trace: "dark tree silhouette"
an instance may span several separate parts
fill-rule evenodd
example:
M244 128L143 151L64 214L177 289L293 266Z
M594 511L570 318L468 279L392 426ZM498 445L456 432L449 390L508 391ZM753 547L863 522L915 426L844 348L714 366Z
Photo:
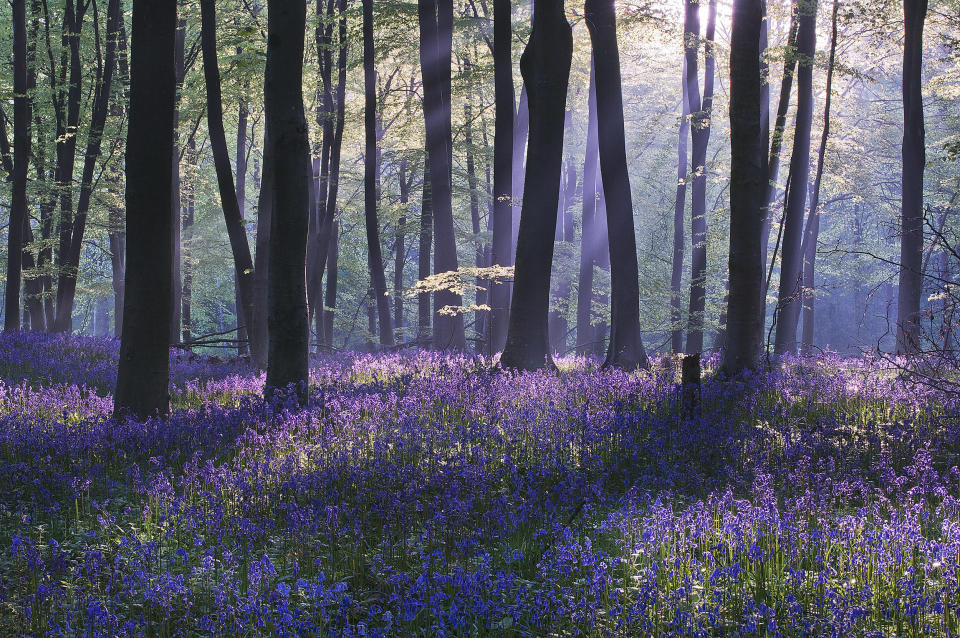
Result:
M365 226L368 249L368 266L371 278L371 284L376 303L380 342L381 346L391 346L395 343L381 247L378 216L379 182L377 135L376 74L374 52L373 0L363 0L363 53L365 100L364 126L365 131L364 178Z
M923 31L928 5L927 0L904 0L904 16L905 32L902 81L903 87L904 130L902 146L902 208L900 269L899 276L896 350L898 354L911 354L920 350L920 302L922 290L923 216L923 177L926 158L925 149L925 131L922 92L922 69Z
M5 297L5 314L4 329L10 331L20 330L20 294L23 257L23 243L24 228L29 222L27 215L27 172L30 151L29 124L30 113L27 92L27 61L25 0L14 0L12 4L13 13L14 103L14 147L12 165L12 187L8 237L8 258Z
M594 55L598 117L598 139L601 173L606 207L611 275L611 333L605 365L626 369L633 369L647 366L647 358L640 334L639 317L639 274L631 192L626 159L620 64L617 38L615 9L613 0L588 0L585 4L585 18L590 32Z
M731 181L730 187L729 288L725 346L722 355L722 368L728 374L735 374L758 365L762 346L761 294L763 278L761 239L766 192L768 129L763 123L766 113L761 100L765 80L761 67L761 58L764 52L761 46L764 16L764 0L734 0L732 14L730 68Z
M591 60L588 102L588 119L583 176L583 184L581 246L577 307L577 326L576 333L577 353L584 355L593 353L595 348L596 331L592 325L593 280L598 248L597 215L598 175L598 142L595 73L592 58Z
M797 347L797 330L800 314L802 291L802 247L804 216L809 175L810 143L813 114L813 58L815 53L817 0L800 0L798 7L798 36L797 111L793 151L790 168L790 184L784 216L783 242L776 322L775 352L780 353L796 352Z
M548 326L550 280L561 176L565 107L573 45L571 27L565 18L563 2L540 2L535 5L532 32L521 59L521 70L528 95L530 126L526 165L525 187L517 245L517 260L507 339L500 363L505 367L527 370L536 370L550 364Z
M264 98L267 146L274 168L269 192L271 216L268 274L268 330L269 338L266 392L272 394L278 391L293 390L300 403L306 403L307 393L309 332L306 303L305 258L309 210L311 170L302 89L302 79L306 9L305 3L282 0L268 0L267 58L264 80Z
M422 69L427 153L430 157L430 174L434 230L434 272L440 273L458 270L458 265L452 206L451 60L453 23L453 0L418 0L418 11L420 34L420 57ZM447 307L458 307L462 305L462 296L451 291L438 291L434 295L433 340L436 348L462 350L466 347L463 317L459 314L450 315L443 311Z
M173 115L176 93L174 53L177 22L176 0L134 0L132 17L129 119L126 152L126 228L125 301L117 385L114 396L116 413L128 412L139 418L166 414L169 408L168 378L172 258L171 177L173 150Z
M513 80L512 43L512 19L511 2L507 0L494 0L494 45L495 119L493 196L492 266L512 266L512 229L514 104L515 96ZM490 287L491 324L490 333L490 352L500 352L505 344L509 317L510 287L507 282L493 282Z

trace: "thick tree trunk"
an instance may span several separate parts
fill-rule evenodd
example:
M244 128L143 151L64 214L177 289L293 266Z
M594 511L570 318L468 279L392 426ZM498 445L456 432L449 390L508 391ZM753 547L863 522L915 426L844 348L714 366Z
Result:
M552 364L549 350L548 319L550 295L550 280L561 178L565 108L573 45L571 28L565 17L563 2L548 3L540 2L535 5L532 32L521 60L521 70L529 98L530 136L527 152L525 187L517 246L517 263L507 339L500 363L505 367L532 371Z
M797 352L797 330L800 314L802 291L802 244L804 217L809 175L810 141L813 116L813 58L815 53L817 0L801 0L798 9L798 102L794 143L790 169L791 187L788 196L784 218L782 258L779 284L775 350L778 354Z
M302 79L306 9L305 4L268 0L268 36L264 91L264 99L268 142L273 165L273 175L270 199L271 219L268 276L268 328L269 340L266 391L268 395L287 390L293 391L302 405L307 400L309 330L307 314L305 274L305 256L308 225L311 170L302 89Z
M378 215L379 195L379 169L378 165L377 136L376 73L374 58L373 0L363 0L363 52L365 95L365 143L364 166L365 170L364 185L365 219L368 265L378 318L380 346L394 346L394 336L381 247Z
M904 133L902 147L902 195L901 244L898 301L896 353L911 354L920 350L920 304L922 291L923 209L923 180L926 157L925 150L925 132L922 89L923 30L928 6L927 0L904 0L905 32L903 66L903 82Z
M813 353L814 319L815 262L820 224L820 190L824 167L826 148L830 133L832 90L838 31L839 0L834 0L832 15L832 31L825 92L824 122L818 154L815 177L810 194L810 211L805 232L802 254L804 259L803 268L803 318L801 344L803 353L809 355Z
M690 355L703 351L703 335L705 314L707 261L706 242L707 226L706 213L706 156L711 130L711 123L715 66L714 41L716 14L716 0L710 0L705 42L704 91L701 99L698 83L697 64L699 29L699 4L688 0L688 21L690 25L687 54L688 101L691 112L691 154L693 177L691 185L692 196L691 209L691 280L686 351ZM698 17L691 20L691 14Z
M594 267L596 262L598 247L597 219L598 173L598 144L596 90L594 66L591 59L588 101L588 122L583 173L581 247L578 284L576 340L577 346L577 354L586 355L594 353L596 333L592 324L592 309L594 289Z
M764 78L761 67L761 40L764 18L764 0L734 0L732 15L730 69L731 182L730 186L729 285L725 347L722 354L722 368L727 374L734 375L759 365L762 340L761 292L763 285L763 270L761 240L766 192L768 129L763 122L765 111L762 104Z
M593 46L596 81L598 116L598 137L601 173L606 207L611 273L611 332L605 365L629 370L647 366L647 358L640 333L639 318L639 275L632 201L626 157L619 53L617 42L616 18L613 0L588 0L585 5L585 15Z
M177 19L176 0L133 0L129 119L126 150L126 235L129 247L126 260L125 300L117 385L115 393L115 413L129 412L140 419L169 410L169 349L172 258L171 199L170 189L173 148L173 114L176 97L176 77L174 59Z
M512 52L512 15L510 0L494 0L494 55L495 115L492 240L492 266L512 266L512 226L514 118L514 94ZM491 322L490 329L490 353L501 352L505 344L509 317L510 295L510 285L506 282L491 282L490 289Z
M690 110L688 96L688 85L686 77L686 58L683 65L682 83L681 118L677 149L678 163L678 173L674 213L673 236L673 252L671 268L671 348L674 353L683 352L682 297L682 275L684 256L684 218L686 203L688 164L688 146L690 131Z
M30 114L27 91L26 0L14 0L12 4L13 11L14 105L14 141L11 203L8 232L8 258L5 297L5 315L4 330L15 331L20 330L20 295L23 258L23 241L24 227L28 224L26 187L30 148L29 129Z
M451 62L453 19L453 0L419 0L418 5L420 32L420 56L423 73L424 106L427 150L430 157L430 176L432 191L434 234L434 268L436 273L458 271L458 263L452 206L452 182L451 83ZM463 350L466 346L463 316L458 313L450 315L444 309L463 305L461 295L448 290L434 293L433 346L439 349Z

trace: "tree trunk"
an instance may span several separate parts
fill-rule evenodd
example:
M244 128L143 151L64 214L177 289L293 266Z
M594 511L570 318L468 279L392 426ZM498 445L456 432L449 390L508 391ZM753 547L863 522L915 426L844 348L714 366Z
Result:
M263 156L261 180L257 210L257 227L255 240L256 252L253 287L254 303L254 314L250 336L251 355L258 368L266 368L268 356L268 301L269 255L270 251L274 179L274 160L268 134L265 127L263 145Z
M549 350L548 319L550 295L550 280L561 178L565 108L572 54L572 29L565 16L563 2L548 3L540 2L535 5L532 32L521 60L521 70L529 98L530 134L527 152L525 187L517 245L517 263L506 345L500 363L507 368L535 370L552 364Z
M611 270L611 332L605 365L629 370L647 366L647 358L640 333L639 318L639 276L632 201L626 158L620 65L617 41L615 8L613 0L588 0L585 5L585 16L590 31L594 54L598 115L598 139L602 182L605 199Z
M186 196L186 203L182 234L184 254L183 269L183 286L181 298L182 342L189 343L193 337L192 328L192 314L193 252L192 239L195 216L196 190L196 144L193 134L188 141L187 154L188 162L193 169L190 174L191 178L185 190Z
M268 0L268 35L264 98L268 142L273 165L273 174L270 198L271 220L268 277L268 330L269 340L266 391L268 395L287 390L294 392L299 402L304 405L307 399L309 330L307 315L305 273L305 256L308 225L311 170L302 89L302 79L306 9L305 4Z
M436 273L458 271L458 261L452 211L452 182L451 83L451 62L453 19L453 0L418 0L418 11L420 30L420 57L423 75L424 106L427 150L429 157L434 229L434 268ZM434 293L433 341L436 348L462 350L466 347L463 317L458 313L451 315L445 312L446 308L462 306L462 296L449 290Z
M471 102L473 98L473 92L469 90L464 110L464 137L466 156L466 168L469 193L469 205L471 221L471 229L474 235L476 246L474 263L476 268L483 268L485 250L480 236L481 230L480 219L479 184L476 172L473 132L473 116ZM479 310L476 314L475 328L479 339L476 343L477 349L482 352L487 339L484 324L484 313ZM476 294L476 304L480 306L482 289L477 289ZM469 59L465 63L465 68L469 69Z
M176 97L176 78L174 56L177 22L176 0L133 0L129 119L126 150L126 235L129 247L126 260L125 301L117 384L115 396L115 413L128 412L141 419L157 414L166 415L169 408L169 347L172 258L171 199L170 185L173 150L173 114Z
M433 215L429 155L425 154L423 185L422 189L418 263L418 279L422 281L431 275L431 256L433 220ZM418 294L418 340L425 340L431 334L431 293L423 292Z
M386 285L378 218L379 192L379 177L377 135L376 72L374 58L373 0L363 0L363 54L365 94L365 126L364 183L365 225L368 250L368 265L371 278L371 286L376 306L380 341L381 346L394 346L394 338L388 293Z
M803 321L801 345L804 354L809 355L813 353L814 319L815 262L820 224L820 190L824 167L826 148L830 133L830 124L833 80L838 29L839 0L834 0L832 15L832 31L825 92L824 123L819 147L816 171L810 194L810 211L804 238L802 253L804 258L803 269Z
M925 132L922 89L923 30L928 6L927 0L904 0L905 33L903 65L903 88L904 132L902 146L902 195L901 248L899 277L896 352L900 354L912 354L920 351L920 305L922 289L923 211L923 181L926 158L925 149Z
M207 97L206 101L208 130L224 217L234 261L236 286L242 304L238 317L238 325L254 325L254 267L233 176L224 129L220 79L217 57L215 0L201 0L201 40L204 75ZM258 336L254 330L247 335L255 342ZM258 347L254 342L253 349ZM285 160L278 157L277 161Z
M338 278L338 252L339 222L333 220L327 257L327 277L324 316L324 344L330 351L333 347L334 323Z
M13 13L14 103L14 142L11 203L8 232L8 258L5 297L5 315L4 330L15 331L20 330L20 295L23 258L23 235L25 225L29 224L27 213L27 173L30 152L29 125L30 114L27 91L26 0L14 0L12 4Z
M403 316L404 312L403 295L404 271L406 255L406 245L405 241L407 229L407 218L405 212L397 222L394 251L394 279L393 283L394 305L394 317L393 324L396 335L396 341L402 341L401 330L403 326ZM403 211L407 210L409 202L410 179L408 177L407 160L402 158L399 168L400 206Z
M492 266L511 266L513 262L512 255L512 204L513 194L514 94L512 52L512 13L510 0L494 0L494 58L495 116L492 239ZM490 353L501 352L505 344L509 316L510 296L510 285L506 282L490 282Z
M246 100L242 97L238 112L238 120L236 146L236 195L242 224L246 227L245 217L246 195L247 149L248 108ZM241 357L249 355L249 336L247 328L238 313L237 348L237 355ZM242 310L243 305L239 287L235 276L234 281L234 288L235 306L238 310Z
M760 61L765 52L761 46L764 17L764 0L734 0L732 14L730 68L731 183L730 185L729 286L725 347L722 354L722 368L727 374L735 375L759 365L762 340L761 292L763 287L763 268L761 242L766 190L768 129L763 122L765 112L762 103L764 79Z
M596 261L598 246L597 228L598 162L598 144L596 90L594 65L591 59L588 101L588 121L583 176L581 247L578 284L576 341L578 354L584 355L593 354L596 334L592 324L592 315L594 268Z
M706 289L706 272L707 264L706 241L707 227L706 212L706 156L711 130L711 123L715 66L714 41L716 14L716 0L710 0L705 42L704 90L701 98L698 84L697 65L699 26L699 4L688 1L688 13L698 17L694 20L690 20L693 43L692 55L688 41L687 62L688 96L691 113L691 154L693 177L692 181L691 224L692 249L691 254L691 281L686 352L691 355L703 351L703 338Z
M786 204L784 219L782 256L778 300L775 352L779 354L797 352L797 330L800 314L802 290L802 243L804 216L809 175L810 141L813 116L813 58L815 53L817 0L801 0L798 10L798 102L794 143L790 169L791 186Z
M678 163L678 174L674 213L673 236L673 254L671 268L671 348L674 353L683 352L682 301L682 273L684 257L684 217L686 205L688 162L687 150L690 132L690 110L688 96L688 83L686 77L686 60L684 57L682 80L681 118L677 149Z
M180 103L182 99L183 85L185 70L185 37L186 21L180 17L176 36L175 67L177 83L177 99L175 103L173 131L174 139L174 152L172 160L171 209L173 238L172 242L173 252L172 272L171 325L170 344L180 342L182 279L182 211L179 143Z

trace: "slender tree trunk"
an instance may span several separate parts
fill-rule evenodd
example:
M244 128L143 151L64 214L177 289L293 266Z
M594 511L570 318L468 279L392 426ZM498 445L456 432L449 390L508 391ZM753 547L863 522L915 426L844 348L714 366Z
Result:
M334 323L338 280L338 252L339 222L333 220L327 259L327 277L324 316L324 343L328 349L333 350Z
M578 284L576 341L578 354L585 355L593 353L596 334L592 324L592 309L594 290L594 267L596 262L598 246L597 228L598 162L599 158L598 144L596 91L594 66L591 58L588 103L588 122L583 173L583 182L581 247Z
M526 165L525 188L517 245L517 263L507 339L501 362L504 367L531 370L539 369L552 364L549 349L548 323L551 268L555 244L551 239L555 232L561 178L565 108L573 45L571 28L565 17L563 2L548 3L540 2L535 5L532 32L521 60L521 72L529 95L530 133Z
M468 94L468 100L464 107L465 125L464 123L466 155L466 168L469 193L469 206L471 218L471 229L474 234L476 245L474 266L479 269L484 267L484 246L480 236L481 230L480 217L479 182L476 173L473 132L473 116L471 102L473 95L471 90ZM478 335L477 349L482 352L485 348L486 334L483 312L476 312L475 328ZM481 290L477 290L476 304L481 305ZM464 65L469 69L469 61Z
M373 0L363 0L363 52L365 87L365 153L364 157L365 175L364 182L365 224L368 249L368 265L371 278L371 288L376 307L379 330L380 346L394 346L394 335L392 325L389 300L386 284L380 237L378 214L379 196L379 177L377 135L376 72L374 58Z
M552 352L563 354L566 350L566 339L569 328L566 316L566 303L570 293L571 284L565 268L559 267L557 271L552 292L551 309L549 316L550 347ZM576 170L570 160L563 162L561 170L561 183L558 204L557 219L554 238L555 242L561 245L573 240L567 234L567 220L570 216L570 209L573 200L576 196L577 180ZM564 138L569 140L571 135L572 121L572 111L568 108L565 115Z
M923 211L923 181L926 158L925 149L925 132L922 89L923 30L928 6L927 0L904 0L905 34L903 64L903 89L904 131L902 147L902 208L900 270L899 275L896 353L901 354L912 354L920 351L920 304L922 291Z
M397 342L402 340L401 330L403 326L403 317L404 311L403 294L404 271L406 255L406 246L405 241L407 229L407 218L405 212L398 220L395 238L394 255L394 279L393 283L394 305L394 318L393 323ZM409 203L410 182L408 178L407 159L401 159L399 171L400 203L402 210L406 211Z
M28 224L26 187L30 148L29 129L29 103L27 95L27 61L25 0L14 0L12 4L13 11L14 103L14 142L11 203L8 232L8 258L5 297L5 317L4 330L15 331L20 330L20 295L23 253L23 228Z
M682 301L682 275L684 256L684 217L686 205L688 162L688 146L690 131L690 110L688 96L688 85L686 77L686 58L683 63L682 85L681 117L677 148L678 164L678 171L673 230L673 252L671 274L671 346L674 353L683 352Z
M436 273L458 271L458 261L452 211L452 182L451 83L451 62L453 19L453 0L418 0L418 11L420 30L420 56L423 75L424 105L427 151L430 156L430 178L431 182L434 230L434 267ZM447 315L445 308L462 306L462 296L449 290L436 292L434 296L433 345L440 349L464 350L466 346L463 318L461 314Z
M802 253L804 257L803 270L803 322L801 342L803 353L809 355L813 353L814 317L815 263L820 224L820 190L824 167L826 148L830 133L832 90L838 31L839 0L834 0L832 15L832 31L826 83L826 93L824 109L824 123L819 147L816 171L810 194L810 211L805 232Z
M236 195L242 224L246 227L245 217L246 197L247 149L248 107L246 99L242 98L238 110L238 120L236 146ZM243 305L238 283L234 276L234 288L235 306L238 310L237 355L241 357L249 355L249 334L246 326L240 317Z
M734 0L732 15L730 69L731 181L730 189L729 286L725 347L722 354L722 369L728 374L735 375L759 365L762 340L761 292L763 287L763 267L761 243L768 170L767 161L768 129L763 122L765 111L762 104L764 78L760 61L765 52L761 47L764 17L764 0Z
M174 138L174 152L172 160L171 205L173 240L172 287L171 309L172 313L170 343L174 344L180 341L182 280L182 212L179 143L180 103L182 99L183 85L185 70L185 34L186 26L185 19L179 18L176 37L175 68L177 83L177 99L175 103L173 132Z
M224 217L234 261L236 284L242 304L238 317L238 325L254 325L254 267L233 176L224 129L220 79L217 57L215 0L201 0L201 41L205 82L208 130ZM259 335L254 330L247 335L255 342ZM253 343L253 349L257 350L257 344ZM277 157L276 161L286 160Z
M494 0L494 58L495 116L492 239L492 266L509 266L513 265L512 252L512 212L514 161L514 95L512 51L512 13L510 0ZM493 281L490 286L491 325L490 330L490 353L501 352L505 344L509 316L510 296L510 285L504 281Z
M798 101L795 137L790 169L791 186L784 216L783 243L779 290L775 347L777 353L794 353L797 349L797 330L802 300L802 244L804 216L809 175L810 141L813 116L813 58L815 53L817 0L801 0L798 9L798 53L799 57L798 82Z
M274 166L270 199L271 219L268 276L268 325L269 343L266 390L268 394L289 389L294 391L301 405L307 400L309 330L307 315L305 273L306 240L308 225L311 170L302 89L302 79L306 9L304 3L291 3L280 0L268 0L268 35L264 98L267 129L266 136Z
M525 84L521 87L521 92L514 121L512 161L513 176L512 180L513 200L512 215L512 234L511 257L514 264L516 259L516 253L525 183L525 152L528 142L530 121L528 88Z
M688 317L688 334L686 348L687 354L695 354L703 351L703 333L705 316L707 255L706 248L707 221L706 216L706 158L711 129L714 76L715 69L714 40L716 16L716 0L710 0L705 38L704 92L701 100L698 84L697 63L699 28L699 17L695 19L696 29L691 31L692 45L692 68L689 42L687 60L688 96L691 112L691 153L693 177L691 185L692 196L691 211L691 234L692 238L690 299ZM688 14L698 15L700 5L688 1Z
M429 155L425 153L424 174L422 192L418 263L418 279L422 281L431 275L431 256L433 220L433 211L429 159ZM428 291L418 294L418 340L424 340L431 334L431 295Z
M596 81L598 116L598 137L602 183L607 209L607 221L611 271L611 332L605 365L629 370L647 366L647 358L640 333L639 318L639 276L632 201L626 158L620 65L617 41L616 18L613 0L588 0L585 5L585 15L593 46Z
M182 343L189 343L192 338L192 294L193 272L193 228L195 217L196 189L196 143L193 135L188 139L187 157L191 167L190 180L185 190L186 196L186 208L183 220L183 229L182 233L184 258L183 263L183 288L181 297Z
M176 78L174 56L177 22L176 0L134 0L132 16L132 60L130 78L130 107L126 151L126 235L130 249L127 253L123 326L114 411L145 418L158 413L165 416L169 408L168 354L171 292L172 235L170 209L170 192L173 145L172 123L176 94Z

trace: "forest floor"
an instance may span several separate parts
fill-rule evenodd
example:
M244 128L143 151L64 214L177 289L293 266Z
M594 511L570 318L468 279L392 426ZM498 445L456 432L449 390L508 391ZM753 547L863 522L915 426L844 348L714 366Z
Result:
M775 370L733 383L704 381L701 414L683 419L678 404L676 360L661 359L640 375L598 371L594 361L562 359L560 371L518 375L494 371L484 357L421 353L324 357L311 368L311 402L305 410L269 410L260 396L263 378L242 364L181 355L172 358L173 413L166 422L110 419L118 344L109 340L4 334L0 339L0 633L4 635L369 635L956 635L960 630L960 398L917 386L868 361L833 358L782 361Z

